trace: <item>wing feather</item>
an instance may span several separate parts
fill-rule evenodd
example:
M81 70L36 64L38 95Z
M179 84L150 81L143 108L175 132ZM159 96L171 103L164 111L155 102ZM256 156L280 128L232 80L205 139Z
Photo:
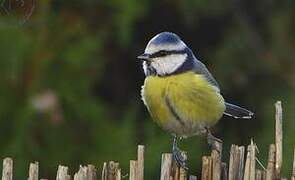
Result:
M202 74L207 80L208 81L214 86L215 86L219 93L220 90L219 85L212 75L211 74L205 65L194 56L193 57L193 66L194 66L193 68L194 72L199 73L197 74Z

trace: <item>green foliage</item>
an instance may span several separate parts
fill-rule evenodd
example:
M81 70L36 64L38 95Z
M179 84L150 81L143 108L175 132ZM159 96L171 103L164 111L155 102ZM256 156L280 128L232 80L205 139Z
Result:
M145 44L152 36L161 31L172 31L178 33L208 67L219 82L227 100L242 105L254 111L257 115L253 121L241 121L225 118L216 125L215 132L225 143L225 151L232 143L247 144L252 137L258 144L260 151L259 157L262 162L266 160L268 144L273 143L274 115L273 103L278 99L283 100L285 137L284 138L284 168L286 174L290 173L292 152L295 142L293 137L295 97L295 67L294 2L289 0L277 1L236 1L200 0L146 1L126 0L96 1L92 0L80 1L37 1L33 15L26 24L20 27L19 22L22 17L21 11L13 8L9 16L0 10L0 91L0 157L11 156L15 159L16 169L16 179L21 179L26 176L28 162L35 160L40 162L41 176L53 179L58 164L64 164L76 169L81 164L92 163L101 168L103 161L118 160L123 168L123 173L128 171L129 159L135 158L137 144L146 144L146 179L158 178L161 152L170 152L171 137L152 122L140 99L140 90L144 77L140 65L136 60L136 56L143 52ZM188 151L190 159L189 164L195 174L199 172L201 155L209 152L204 138L197 137L181 141L181 147Z

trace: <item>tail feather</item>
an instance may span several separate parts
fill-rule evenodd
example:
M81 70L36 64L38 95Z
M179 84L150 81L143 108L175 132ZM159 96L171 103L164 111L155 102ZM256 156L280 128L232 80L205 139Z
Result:
M228 103L225 103L226 107L224 114L235 118L250 119L254 114L254 113L246 109L240 107L236 105Z

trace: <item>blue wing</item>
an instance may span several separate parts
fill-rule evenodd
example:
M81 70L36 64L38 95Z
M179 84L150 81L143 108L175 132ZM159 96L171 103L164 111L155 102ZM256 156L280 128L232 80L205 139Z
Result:
M224 114L235 118L250 119L254 114L254 113L246 109L240 107L236 105L228 103L225 103L226 108ZM219 86L217 82L206 67L206 66L193 55L192 57L193 59L193 65L194 65L193 69L196 73L201 74L205 77L207 81L209 81L215 88L216 86L217 91L220 92L220 90Z
M219 86L217 82L206 67L206 66L193 55L193 61L192 59L193 63L193 71L194 71L199 74L202 74L207 80L208 81L214 86L215 86L218 91L220 91L220 90Z

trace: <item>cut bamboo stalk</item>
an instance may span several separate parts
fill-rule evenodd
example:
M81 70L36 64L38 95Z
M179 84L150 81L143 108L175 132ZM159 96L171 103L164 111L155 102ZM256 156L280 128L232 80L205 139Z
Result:
M104 162L102 171L101 178L103 180L107 180L107 164L108 163Z
M131 160L130 163L129 179L130 180L137 180L138 176L137 172L139 172L137 170L138 164L136 160Z
M275 159L275 145L273 144L271 144L269 148L268 162L266 172L266 180L270 180L274 179L274 175Z
M114 179L117 177L116 173L117 175L117 171L119 167L119 163L112 161L110 161L108 165L108 179Z
M244 174L244 178L242 179L246 180L250 180L250 156L249 147L248 147L246 159L245 166Z
M74 174L74 180L87 180L87 167L85 166L81 166L80 164L79 171L78 172Z
M60 165L59 164L56 178L56 180L70 180L70 175L68 173L68 167Z
M283 155L282 154L282 142L283 138L282 121L282 106L281 101L277 101L275 104L276 113L275 116L276 123L275 127L276 131L275 141L276 147L275 164L275 175L277 179L281 178L281 174L282 160Z
M213 158L209 157L209 176L208 174L209 180L212 180L212 159Z
M261 172L262 176L262 180L265 180L266 178L266 171L264 170L262 171Z
M118 167L116 175L116 180L121 180L121 169Z
M292 175L295 176L295 149L294 147L294 151L293 162L293 168Z
M180 176L180 169L177 164L177 163L173 158L172 160L172 164L171 173L172 177L169 178L172 178L174 180L178 180Z
M38 180L39 176L38 173L39 175L39 166L38 162L34 162L36 163L30 163L29 170L29 175L28 180Z
M2 179L3 180L12 180L13 176L13 160L10 158L5 158L3 161Z
M220 153L216 150L212 150L211 156L212 160L212 179L215 180L220 180L221 178L221 157Z
M253 180L255 178L256 162L256 143L255 145L251 139L250 152L251 152L250 157L251 161L250 162L250 179Z
M187 171L183 168L179 168L180 172L179 170L179 180L187 180Z
M209 161L207 156L203 156L202 159L202 172L201 179L204 180L208 180L208 176L209 172L208 173L209 169Z
M96 180L97 178L97 171L94 165L90 164L87 166L87 180Z
M256 175L255 180L263 180L262 177L262 171L258 169L256 171Z
M239 176L238 172L239 168L239 147L236 145L232 145L231 148L230 153L229 168L229 172L228 174L229 180L238 180Z
M142 145L140 145L138 146L137 157L138 155L137 160L137 166L138 164L137 170L138 180L144 180L144 146Z
M191 175L189 176L189 180L197 180L197 176Z
M72 179L76 180L80 180L80 178L76 172L74 175L74 178Z
M231 147L230 154L229 171L228 176L229 176L229 180L242 180L243 176L244 164L244 155L245 147L243 146L240 147L236 145L232 145Z
M222 180L228 180L228 176L227 172L228 172L227 168L227 164L223 162L221 164L222 171L221 169L222 173L221 171L222 175Z
M252 144L248 145L247 151L247 155L245 167L244 178L242 179L247 180L254 180L255 178L255 166L256 162L255 155L256 146L251 139L251 143Z
M209 156L203 156L202 161L202 180L212 180L212 158Z
M119 163L117 163L111 162L113 163L112 167L113 167L115 173L114 174L115 180L117 180L121 179L121 170L119 166Z
M119 166L119 163L113 162L115 161L112 161L108 162L109 163L104 162L102 171L102 175L101 176L102 180L121 180L121 170Z
M293 162L292 176L293 179L295 180L295 147L294 149Z
M172 158L172 154L166 153L164 153L163 155L162 153L161 169L161 175L160 179L163 180L170 180L171 174Z
M243 179L244 165L245 152L245 148L244 146L240 146L239 149L239 156L240 154L239 160L240 164L239 165L239 180L242 180Z

